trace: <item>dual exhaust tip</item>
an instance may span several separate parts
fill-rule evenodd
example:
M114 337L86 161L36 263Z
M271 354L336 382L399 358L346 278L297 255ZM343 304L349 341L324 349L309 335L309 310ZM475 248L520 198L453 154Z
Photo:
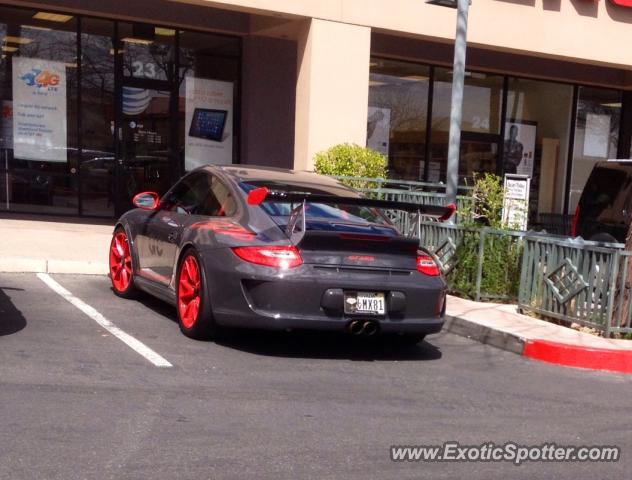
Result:
M378 322L374 321L362 320L354 320L349 323L348 330L352 335L364 335L371 336L376 334L379 330L379 326Z

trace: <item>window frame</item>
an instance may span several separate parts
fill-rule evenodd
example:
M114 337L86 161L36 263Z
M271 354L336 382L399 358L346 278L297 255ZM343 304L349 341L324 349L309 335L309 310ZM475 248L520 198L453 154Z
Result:
M222 179L210 172L204 171L195 171L188 174L181 179L162 197L160 202L162 210L189 216L201 216L215 218L230 218L235 216L239 209L238 202L232 189L228 187ZM183 185L188 189L187 193L194 192L197 185L198 179L205 179L208 185L208 189L203 199L196 198L196 204L192 212L188 212L187 209L181 206L179 201L172 201L168 197L175 195L176 191ZM214 184L223 186L233 204L232 212L221 215L213 215L201 212L202 204L206 203L210 195L213 195L220 209L224 207L221 203L214 190Z

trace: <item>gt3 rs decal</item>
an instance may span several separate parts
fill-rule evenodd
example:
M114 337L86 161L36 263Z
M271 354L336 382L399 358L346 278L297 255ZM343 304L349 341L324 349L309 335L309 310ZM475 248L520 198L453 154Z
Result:
M155 256L159 256L159 257L163 255L163 250L157 242L151 240L151 238L148 242L148 250L150 254Z

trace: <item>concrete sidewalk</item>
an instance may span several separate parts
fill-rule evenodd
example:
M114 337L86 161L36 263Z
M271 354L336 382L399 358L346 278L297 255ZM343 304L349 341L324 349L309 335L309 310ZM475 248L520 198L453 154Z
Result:
M517 313L516 305L475 302L455 297L449 297L445 330L480 342L535 359L568 366L632 373L632 341L607 339L554 324ZM114 221L96 221L88 219L53 217L46 219L23 216L5 216L0 221L0 234L3 241L0 248L0 272L37 272L83 274L108 274L107 258Z
M115 220L82 219L69 217L54 217L46 218L23 215L9 216L5 214L0 220L0 236L2 240L0 248L0 272L36 272L90 274L108 274L108 251Z

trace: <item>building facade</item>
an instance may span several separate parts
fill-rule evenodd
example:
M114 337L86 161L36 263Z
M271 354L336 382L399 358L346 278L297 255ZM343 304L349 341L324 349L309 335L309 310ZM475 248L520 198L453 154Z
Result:
M390 177L442 183L446 173L455 10L412 0L109 0L0 1L0 88L3 114L0 135L0 211L113 217L130 208L133 194L147 190L163 192L186 171L204 163L238 163L312 169L314 153L341 142L365 144L388 156ZM632 52L626 40L632 33L632 6L626 0L473 0L470 11L460 164L460 183L468 184L475 172L522 173L532 177L532 213L572 213L593 163L606 158L631 158L632 110Z

